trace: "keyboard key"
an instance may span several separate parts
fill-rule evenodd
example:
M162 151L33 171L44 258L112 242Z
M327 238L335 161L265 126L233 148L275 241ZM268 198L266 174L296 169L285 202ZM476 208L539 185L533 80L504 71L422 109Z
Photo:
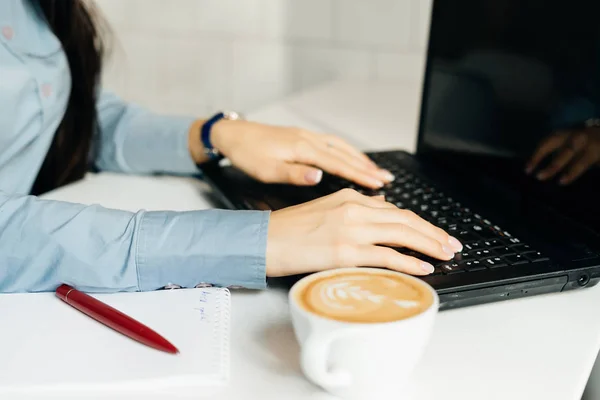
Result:
M486 228L479 232L478 231L479 236L480 236L485 239L489 239L496 238L498 235L494 230L489 228Z
M491 250L487 249L483 249L479 250L476 250L476 251L469 253L472 254L474 258L478 258L479 259L488 257L492 256L492 254Z
M456 233L460 232L460 230L457 224L451 223L453 224L449 224L446 230L447 230L448 233L456 234Z
M513 254L515 255L508 255L503 257L503 259L507 261L510 265L518 265L525 264L529 263L528 259L518 254Z
M483 227L482 227L478 225L474 225L470 228L475 232L478 233L483 231Z
M480 238L474 234L468 231L463 230L458 232L456 236L460 240L463 245L470 242L476 241Z
M435 267L434 272L431 273L430 276L434 276L443 274L443 272L442 268L438 266L439 267Z
M541 253L542 252L536 251L530 251L532 252L523 253L522 255L530 261L533 262L540 262L547 261L550 259Z
M469 272L474 271L482 270L486 269L485 265L478 260L473 260L471 261L467 261L459 263L459 266L461 266Z
M482 261L482 263L486 265L490 268L496 268L508 266L508 264L506 261L499 257L492 257L494 258L489 258Z
M470 243L464 244L464 249L469 250L474 250L482 247L483 246L482 242L475 241Z
M512 237L508 240L512 243L515 244L521 243L521 241L519 239Z
M505 256L515 254L515 250L514 252L513 248L507 247L501 247L499 248L494 248L493 250L494 254L501 256Z
M483 246L489 248L493 248L497 247L504 246L504 242L500 239L491 239L483 241Z
M513 245L510 246L512 250L513 250L517 253L521 253L529 252L533 251L529 245L520 243L522 244Z
M452 274L464 272L464 270L458 263L454 262L447 262L440 265L441 270L446 274Z
M464 261L471 260L476 258L474 254L472 252L468 251L463 251L463 252L455 254L454 260L458 262L459 261Z

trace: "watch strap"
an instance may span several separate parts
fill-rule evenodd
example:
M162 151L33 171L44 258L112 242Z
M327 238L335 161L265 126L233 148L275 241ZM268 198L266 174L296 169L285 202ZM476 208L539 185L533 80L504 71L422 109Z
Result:
M212 144L210 138L213 125L225 117L225 113L221 112L215 115L205 122L200 129L200 137L206 153L211 159L222 158L219 152Z

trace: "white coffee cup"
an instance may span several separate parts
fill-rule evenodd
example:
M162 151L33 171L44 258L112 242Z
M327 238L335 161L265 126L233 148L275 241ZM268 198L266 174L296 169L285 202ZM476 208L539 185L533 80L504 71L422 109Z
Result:
M356 272L355 267L321 272L304 277L292 287L289 296L292 320L296 336L301 348L301 367L307 378L328 392L345 399L402 399L414 367L419 361L430 338L439 305L439 300L435 290L424 282L411 276L395 272L372 268L362 268L359 270L400 274L405 279L411 280L429 290L433 297L432 305L419 314L403 319L390 322L377 322L361 323L341 321L327 318L312 312L300 304L297 299L297 292L316 280L346 272Z

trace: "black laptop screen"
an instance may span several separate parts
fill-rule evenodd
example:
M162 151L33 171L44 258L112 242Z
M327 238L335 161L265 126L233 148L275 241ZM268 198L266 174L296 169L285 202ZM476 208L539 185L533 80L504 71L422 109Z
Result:
M483 173L546 201L581 219L583 204L588 212L600 213L600 196L595 194L600 188L600 128L590 128L578 136L586 123L591 124L600 117L600 2L576 0L566 2L537 0L434 0L423 99L418 152L422 156L455 168ZM569 151L573 155L561 170L544 183L525 175L525 167L538 147L544 143L552 150L531 175L535 176L561 157L567 160ZM587 170L570 185L561 185L560 180L567 174L582 169ZM573 208L579 204L579 215Z

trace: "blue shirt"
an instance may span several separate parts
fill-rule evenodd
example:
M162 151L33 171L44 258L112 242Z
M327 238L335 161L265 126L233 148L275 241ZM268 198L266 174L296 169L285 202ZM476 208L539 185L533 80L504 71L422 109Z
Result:
M216 210L183 212L128 212L40 199L28 195L66 109L71 83L67 60L59 41L53 34L36 8L27 0L1 0L0 5L0 292L51 291L64 282L82 290L99 292L155 290L169 284L191 287L205 281L219 286L236 285L252 288L265 288L265 254L269 214L265 212ZM155 173L189 174L198 172L187 148L189 128L194 118L160 116L135 105L127 104L114 95L103 92L97 104L100 129L95 140L97 159L93 160L101 170L142 174Z

